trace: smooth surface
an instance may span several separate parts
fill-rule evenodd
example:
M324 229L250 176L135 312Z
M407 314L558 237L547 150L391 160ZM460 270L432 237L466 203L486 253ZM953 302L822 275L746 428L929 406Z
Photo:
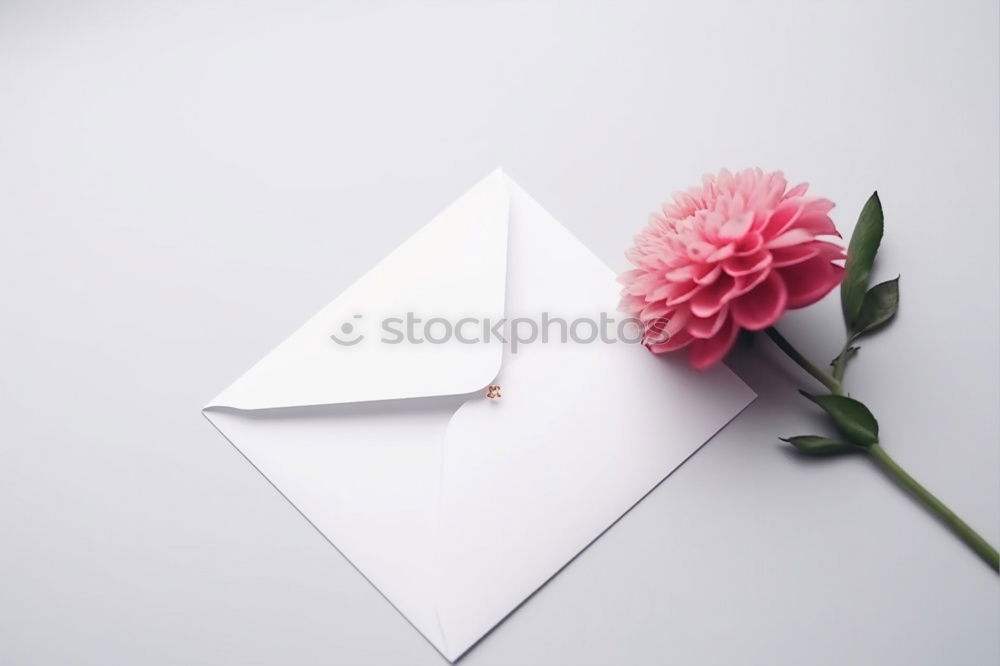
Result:
M429 6L226 3L0 3L0 274L4 287L2 371L0 662L15 664L444 664L443 659L199 416L198 409L221 387L357 278L478 177L500 164L606 263L624 270L623 249L662 197L720 166L781 168L839 204L834 218L847 234L865 198L878 187L888 227L875 278L902 276L902 311L890 330L865 342L848 373L848 387L877 413L889 453L992 541L1000 542L1000 424L998 420L998 10L995 2L733 3L593 3L570 12L564 4L438 3ZM762 340L732 365L762 396L738 419L474 649L460 664L994 664L1000 657L1000 586L996 577L863 459L805 462L785 452L775 436L814 432L825 426L792 389L810 383ZM835 355L841 336L835 297L783 321L783 332L820 363Z

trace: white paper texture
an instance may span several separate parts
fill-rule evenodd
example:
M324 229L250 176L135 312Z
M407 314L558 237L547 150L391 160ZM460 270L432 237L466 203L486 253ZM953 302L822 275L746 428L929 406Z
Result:
M310 380L323 391L307 394L292 386L261 386L265 378L298 381L295 373L267 372L233 402L263 409L208 408L206 415L312 524L325 535L447 659L455 660L661 481L752 400L754 393L723 365L698 374L678 359L657 358L636 344L555 342L525 344L492 366L490 355L470 353L481 365L445 362L443 381L420 383L418 361L397 377L414 376L406 395L386 389L398 385L378 378L387 367L372 361L384 345L369 345L370 379L352 385L350 377ZM495 214L476 212L476 219L493 226L488 234L467 233L464 237L502 243L507 287L496 298L488 280L476 286L505 307L506 316L538 319L544 311L567 320L613 315L619 292L614 273L507 177L496 173L472 189L491 194L473 199L496 207ZM420 244L443 274L427 279L442 292L422 294L439 308L453 295L467 297L469 289L455 291L452 282L478 279L457 274L462 262L450 261L445 250ZM385 261L364 279L387 285L404 278L397 263ZM306 396L334 395L341 404L279 409ZM326 347L303 344L319 372L327 366ZM492 380L502 385L503 398L489 401L480 389ZM379 394L372 386L397 399L368 402ZM450 311L465 317L466 302L454 305ZM348 310L364 306L355 294ZM226 389L215 404L238 393ZM387 294L377 306L393 306ZM456 228L474 221L453 219ZM497 218L510 223L498 232ZM420 306L411 299L402 308Z

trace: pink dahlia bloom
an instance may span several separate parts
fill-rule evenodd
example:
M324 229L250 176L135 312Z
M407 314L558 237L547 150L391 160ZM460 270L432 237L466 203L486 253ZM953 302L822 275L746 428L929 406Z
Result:
M843 268L835 262L846 258L842 247L820 237L840 236L828 214L835 205L827 199L806 196L807 183L790 188L781 172L765 173L758 167L733 174L726 170L704 177L702 185L673 195L673 202L663 204L661 212L651 214L648 226L635 238L635 245L625 255L636 268L619 277L624 286L620 309L642 321L646 332L645 345L656 354L690 347L690 362L696 369L704 369L721 360L730 349L740 329L763 330L777 321L787 309L804 307L822 298L843 280Z

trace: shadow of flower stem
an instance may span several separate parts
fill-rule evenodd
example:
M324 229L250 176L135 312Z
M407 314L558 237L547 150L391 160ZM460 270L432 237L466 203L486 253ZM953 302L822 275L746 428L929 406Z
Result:
M794 348L788 340L774 327L770 327L765 330L766 335L787 355L801 367L826 387L833 395L843 395L842 388L839 381L815 365Z

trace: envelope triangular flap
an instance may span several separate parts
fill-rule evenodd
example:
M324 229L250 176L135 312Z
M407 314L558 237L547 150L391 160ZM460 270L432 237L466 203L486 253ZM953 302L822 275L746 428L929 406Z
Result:
M218 396L206 407L229 407L248 410L449 395L472 392L486 386L500 370L503 349L501 340L467 345L453 336L443 343L395 344L406 329L401 321L410 313L422 322L416 330L423 339L423 325L433 317L454 323L463 318L497 322L504 316L509 201L508 180L499 169L479 182L278 346ZM435 341L443 338L443 328L435 330Z

